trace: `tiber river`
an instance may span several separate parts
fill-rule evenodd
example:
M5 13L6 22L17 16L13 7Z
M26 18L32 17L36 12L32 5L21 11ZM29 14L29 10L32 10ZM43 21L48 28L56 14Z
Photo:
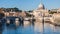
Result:
M44 24L37 22L33 24L32 23L24 22L24 25L20 25L16 27L12 24L11 24L8 26L6 26L6 24L2 26L4 27L0 27L0 34L60 34L60 26L55 26L49 23L44 23Z

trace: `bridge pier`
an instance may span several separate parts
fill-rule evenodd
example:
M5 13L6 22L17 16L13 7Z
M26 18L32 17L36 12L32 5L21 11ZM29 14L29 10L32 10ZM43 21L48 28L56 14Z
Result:
M9 24L10 24L10 20L8 18L6 23Z
M30 22L33 26L34 25L35 19L34 18L30 19L29 23Z
M19 23L19 18L15 18L15 25L18 26L19 26L20 22Z
M20 25L24 25L24 19L22 18L20 18L19 23L20 21Z

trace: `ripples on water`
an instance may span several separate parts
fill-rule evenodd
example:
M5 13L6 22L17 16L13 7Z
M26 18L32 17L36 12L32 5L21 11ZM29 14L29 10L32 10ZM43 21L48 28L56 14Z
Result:
M33 24L25 22L25 24L23 25L19 25L21 26L16 27L12 25L8 26L4 25L3 27L0 27L0 34L60 34L60 27L59 26L55 26L51 24L47 23L44 23L44 26L43 24L38 22Z

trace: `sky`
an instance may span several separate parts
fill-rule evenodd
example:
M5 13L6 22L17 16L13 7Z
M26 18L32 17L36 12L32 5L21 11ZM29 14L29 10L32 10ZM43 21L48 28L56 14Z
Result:
M0 0L0 9L1 7L8 8L12 8L16 7L20 9L21 10L33 10L37 8L38 8L39 4L42 3L44 4L45 8L50 9L60 8L60 0L41 0L43 1L39 0Z

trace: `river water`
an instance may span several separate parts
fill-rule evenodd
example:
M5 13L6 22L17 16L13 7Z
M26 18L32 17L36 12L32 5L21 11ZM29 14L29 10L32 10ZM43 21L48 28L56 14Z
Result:
M13 25L8 26L4 25L3 27L0 27L0 34L60 34L60 27L59 26L55 26L49 23L45 23L43 24L38 22L34 23L35 24L25 22L24 25L20 25L16 27Z

